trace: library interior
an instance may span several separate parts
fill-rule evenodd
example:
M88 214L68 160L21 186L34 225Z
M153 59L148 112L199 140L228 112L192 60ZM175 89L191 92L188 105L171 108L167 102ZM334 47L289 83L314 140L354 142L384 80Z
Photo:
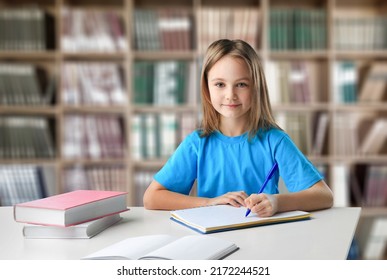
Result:
M238 0L110 0L0 0L0 206L7 206L80 189L127 191L127 206L142 206L142 197L155 172L160 169L182 140L200 125L201 114L199 81L203 54L210 43L221 38L245 40L256 50L264 66L272 106L277 122L290 136L298 147L321 172L334 194L334 207L361 207L361 216L350 252L352 259L387 259L387 2L380 0Z

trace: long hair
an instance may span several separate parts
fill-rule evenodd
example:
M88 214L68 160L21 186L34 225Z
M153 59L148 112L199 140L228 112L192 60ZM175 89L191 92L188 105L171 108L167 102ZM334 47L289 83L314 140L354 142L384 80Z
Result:
M221 39L212 43L208 48L203 61L201 76L201 93L203 116L201 127L201 137L207 136L220 129L220 114L214 108L211 102L208 84L208 73L215 63L225 56L229 56L241 59L245 62L248 67L253 83L254 91L251 101L252 103L249 112L249 121L248 125L249 139L253 137L261 130L266 130L274 127L279 128L274 119L270 103L266 81L259 57L253 48L247 43L241 40L235 40Z

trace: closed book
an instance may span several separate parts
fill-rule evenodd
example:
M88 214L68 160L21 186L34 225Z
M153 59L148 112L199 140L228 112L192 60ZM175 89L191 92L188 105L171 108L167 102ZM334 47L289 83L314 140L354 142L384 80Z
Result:
M109 215L119 213L127 210L126 199L126 192L107 191L87 190L77 190L70 192L56 195L41 199L14 205L14 219L18 222L65 227L87 222Z
M114 214L99 219L76 225L67 227L47 226L44 225L26 224L23 227L23 237L30 239L88 239L98 234L113 225L120 221L123 218L118 214Z

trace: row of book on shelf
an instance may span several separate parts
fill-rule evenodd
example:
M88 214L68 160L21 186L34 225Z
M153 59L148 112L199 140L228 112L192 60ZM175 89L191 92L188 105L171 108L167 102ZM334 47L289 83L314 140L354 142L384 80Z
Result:
M99 165L85 166L77 164L76 165L67 167L64 170L62 177L63 187L63 191L66 192L74 191L80 189L100 190L117 191L125 191L127 188L129 180L128 176L128 172L126 166L124 165L113 164L109 165Z
M122 119L118 116L106 114L92 115L75 114L73 115L66 115L64 119L63 134L63 150L62 148L63 157L68 159L81 158L89 158L93 159L108 158L123 158L125 155L125 144L124 127Z
M193 104L197 98L195 90L196 76L196 65L192 62L180 60L146 61L139 60L134 62L133 69L133 104L169 105L184 104ZM128 98L127 90L125 84L125 74L119 64L111 62L67 62L62 65L61 74L61 88L64 105L82 105L105 106L112 105L125 106ZM39 67L32 64L0 63L0 104L9 105L47 105L53 102L56 91L55 77Z
M166 61L153 61L135 61L133 67L133 81L134 85L133 90L133 104L140 104L167 105L186 104L194 104L196 96L195 90L196 76L196 70L193 62L172 60Z
M334 20L334 34L333 32L335 50L379 50L387 48L387 17L380 15L367 15L369 14L361 15L357 14L356 16L339 17Z
M237 39L241 39L249 43L254 48L258 48L261 40L262 18L260 11L258 9L237 7L232 8L226 7L201 7L198 11L198 25L200 25L200 35L198 38L198 49L202 51L206 50L209 45L214 41L222 38Z
M55 35L54 37L55 24L54 17L37 7L15 8L8 9L3 7L0 11L0 50L6 50L41 51L55 48Z
M373 112L358 113L336 113L334 117L333 136L334 143L333 152L336 155L375 155L386 154L387 150L387 119Z
M361 64L354 61L339 61L334 64L333 69L333 101L338 104L343 103L351 103L358 102L367 103L378 102L386 100L387 84L387 63L386 61L363 63Z
M338 207L346 207L354 205L360 207L383 207L387 206L387 166L383 164L373 164L367 165L361 164L355 165L343 164L338 163L333 166L331 177L332 178L331 187L333 189L335 200L334 205Z
M197 127L197 120L195 115L191 113L174 114L172 113L161 113L157 114L149 113L135 114L131 120L131 157L136 160L145 159L167 158L173 153L179 143L190 133Z
M265 65L265 69L271 102L274 104L299 103L314 103L318 101L317 97L322 95L327 83L327 71L326 66L323 62L307 61L292 61L280 60L278 61L268 61ZM338 61L333 64L332 78L333 84L332 100L335 104L356 103L374 103L387 100L387 63L383 61L358 62L351 60L344 61Z
M163 50L167 51L176 50L193 50L193 16L190 10L173 8L160 8L158 9L135 9L133 17L134 21L134 45L137 50Z
M118 64L110 62L66 62L62 67L62 82L61 86L64 103L70 105L81 105L81 104L98 106L119 105L124 106L127 101L127 96L125 84L124 73Z
M331 113L324 111L319 111L312 113L298 113L292 112L286 113L280 112L276 113L276 119L281 128L287 132L298 147L304 154L316 156L328 153L328 135L330 132L330 126L332 126L332 150L333 155L340 156L375 155L387 154L387 119L373 112L339 112Z
M203 7L198 10L198 23L195 22L193 14L187 10L171 8L147 9L135 9L134 14L134 20L135 46L137 50L190 50L194 49L196 40L194 32L200 23L200 35L197 40L197 46L199 50L205 50L210 43L220 38L238 38L249 42L254 48L258 46L260 33L259 31L261 23L258 9L244 8L229 8L219 7L215 8L209 7Z
M172 60L152 62L139 60L134 62L133 81L133 104L167 105L186 104L194 104L197 99L195 90L196 76L196 68L193 62ZM68 62L62 66L62 81L61 85L64 103L70 105L79 105L84 104L97 106L114 104L124 106L127 101L127 95L124 83L124 74L118 64L113 63L81 62L74 63ZM302 103L314 103L324 90L324 66L323 62L305 61L269 61L265 67L270 96L273 104ZM387 62L371 62L358 65L353 61L339 61L333 65L333 101L338 104L342 103L365 102L377 102L386 100L387 84ZM45 71L30 64L21 64L1 63L0 68L0 104L9 105L40 105L53 103L55 91L55 78L48 75Z
M120 116L105 114L74 114L65 116L63 123L62 156L67 159L86 158L94 159L109 158L124 158L126 151L126 138L124 134L124 123ZM169 156L174 150L180 141L196 128L197 120L193 113L145 113L134 115L131 119L131 147L133 159L150 158L160 158ZM56 153L53 134L53 130L50 126L49 118L37 117L5 116L0 118L0 158L6 159L11 158L53 158Z
M47 75L46 71L31 64L9 63L0 63L0 104L9 105L44 105L51 104L54 98L55 92L55 77Z
M11 206L20 203L38 199L45 197L48 192L46 184L47 182L44 169L41 167L33 165L0 165L0 206Z
M338 112L332 113L322 111L313 113L276 113L276 119L280 126L285 129L302 152L308 155L322 155L327 153L327 142L330 124L333 126L333 154L350 156L361 155L378 155L387 153L387 119L381 115L371 112L356 113L348 112ZM74 114L65 116L63 128L62 154L64 158L70 159L83 158L97 159L106 158L125 158L127 140L124 134L125 127L121 117L107 114ZM197 119L195 113L139 113L132 116L131 121L131 150L133 159L151 159L168 157L174 150L180 141L197 127ZM7 116L0 118L0 158L52 158L56 154L52 128L48 118L36 117Z
M105 11L93 9L72 8L66 7L61 10L61 35L60 40L62 50L67 52L84 51L98 51L102 52L123 51L128 49L127 34L122 17L115 10ZM133 13L134 47L139 50L192 50L195 46L194 30L196 29L193 12L187 9L168 8L146 9L136 8ZM0 50L20 49L25 50L38 50L51 49L55 46L49 39L55 38L55 26L53 22L53 16L38 8L11 9L4 9L0 14L0 22L4 22L5 27L0 34ZM247 8L232 9L228 8L200 8L199 13L199 20L203 25L203 38L199 43L201 48L205 49L209 43L219 38L227 37L243 39L257 47L259 23L258 10ZM16 27L20 32L13 32Z
M276 120L280 127L285 130L300 150L300 151L306 155L312 155L317 156L326 154L327 150L327 136L329 129L329 116L327 112L318 112L314 114L306 113L285 113L279 112L275 114L276 116Z
M281 8L270 9L269 28L269 38L271 50L319 50L327 48L327 22L326 11L322 9L303 9ZM387 48L387 43L386 26L387 18L381 15L369 14L359 15L343 14L341 15L336 15L332 26L334 47L337 50L378 50Z
M315 103L317 98L322 91L321 89L324 85L322 78L323 71L321 70L324 66L323 64L311 61L268 61L265 65L265 71L271 104L305 103Z
M197 44L199 49L205 50L209 43L219 38L240 38L246 40L254 47L258 47L261 25L260 9L251 8L202 7L198 9L197 23L195 22L193 12L188 9L162 8L134 9L132 18L133 22L134 45L137 50L192 50L196 43L195 32L197 28L200 33ZM94 9L74 8L66 7L61 10L61 33L60 40L62 49L69 52L80 51L98 51L102 52L125 51L128 47L127 31L122 16L112 9L108 11ZM268 34L271 50L318 50L327 48L327 18L325 9L316 9L272 8L269 13L269 30ZM37 7L28 7L24 8L5 8L0 13L0 21L3 27L0 31L0 50L42 50L55 48L55 22L52 15ZM357 50L372 50L385 49L387 45L386 25L387 17L373 14L356 15L346 14L341 15L337 14L334 19L333 28L334 45L336 49ZM199 30L196 25L202 26Z
M110 11L105 11L92 9L70 8L67 7L61 10L62 24L61 36L60 38L62 50L67 52L88 51L107 52L124 51L128 48L126 32L122 18L119 16L118 12Z
M319 50L326 49L327 45L327 33L326 28L327 24L326 17L326 11L322 9L283 8L270 9L269 20L269 36L270 48L273 50Z
M40 117L10 116L0 116L0 158L53 158L55 155L55 146L51 128L50 127L50 123L48 118Z

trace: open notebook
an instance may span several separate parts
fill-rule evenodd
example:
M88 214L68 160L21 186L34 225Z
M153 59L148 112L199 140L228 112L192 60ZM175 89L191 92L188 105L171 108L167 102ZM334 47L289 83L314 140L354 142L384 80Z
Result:
M82 258L92 260L116 260L120 259L143 260L151 259L182 260L215 260L222 259L237 250L239 249L235 244L227 240L208 236L198 235L190 235L182 237L178 237L169 235L146 235L143 236L128 238Z
M171 219L201 233L210 233L229 230L258 226L276 223L280 223L308 219L310 218L311 214L303 211L293 211L278 213L270 217L258 217L254 212L245 218L246 208L242 207L239 208L227 205L217 205L215 206L202 207L171 211Z

